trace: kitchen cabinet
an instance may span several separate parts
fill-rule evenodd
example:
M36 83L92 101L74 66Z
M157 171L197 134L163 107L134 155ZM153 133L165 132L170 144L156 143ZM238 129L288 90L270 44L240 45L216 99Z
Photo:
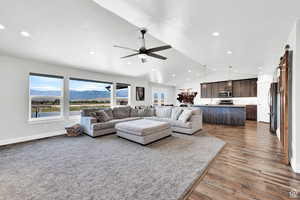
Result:
M257 77L253 79L234 80L232 81L222 81L218 82L204 83L201 84L201 98L219 98L219 92L223 91L227 91L232 92L232 97L257 97Z
M257 121L257 105L246 105L246 120L250 120Z
M210 83L204 83L206 84L201 84L201 97L204 98L211 98L212 94L212 84Z

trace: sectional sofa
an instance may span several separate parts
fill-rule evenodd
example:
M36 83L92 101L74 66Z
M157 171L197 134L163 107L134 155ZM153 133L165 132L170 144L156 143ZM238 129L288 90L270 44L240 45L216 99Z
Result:
M83 128L85 133L92 137L95 137L112 133L116 133L115 125L119 123L129 121L141 119L146 119L165 122L168 122L171 126L172 131L187 134L192 134L202 129L202 111L198 108L179 107L175 107L157 106L159 107L150 108L150 107L139 109L128 107L116 107L112 109L85 109L81 111L81 119L80 123ZM92 114L100 110L104 110L111 118L111 120L103 122L98 122L96 118L92 117Z

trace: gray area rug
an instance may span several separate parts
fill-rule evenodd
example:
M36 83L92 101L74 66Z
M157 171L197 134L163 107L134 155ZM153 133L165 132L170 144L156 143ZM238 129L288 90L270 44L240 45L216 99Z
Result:
M208 164L215 156L223 146L224 142L216 138L199 133L191 136L174 133L172 136L149 145L144 146L119 138L115 135L99 137L94 139L86 136L71 138L63 136L4 147L0 147L0 200L6 200L119 200L176 200L182 198L201 174Z

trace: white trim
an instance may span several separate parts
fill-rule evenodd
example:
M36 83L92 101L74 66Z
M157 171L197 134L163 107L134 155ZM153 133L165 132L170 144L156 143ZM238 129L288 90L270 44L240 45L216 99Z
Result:
M46 133L35 135L23 137L16 138L12 139L0 140L0 146L12 144L23 142L39 139L51 137L65 134L65 131L61 130L63 131L58 131Z
M294 172L296 173L300 173L300 163L296 163L295 159L293 159L293 156L290 161L291 166Z

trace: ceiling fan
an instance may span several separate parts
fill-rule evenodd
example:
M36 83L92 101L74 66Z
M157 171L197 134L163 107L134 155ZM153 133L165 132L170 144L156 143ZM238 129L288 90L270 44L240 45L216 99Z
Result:
M116 45L114 45L114 47L129 50L135 52L134 54L131 54L120 58L122 59L134 56L138 56L141 60L144 64L147 60L147 56L153 57L158 59L165 60L168 58L155 53L156 52L166 50L172 48L170 45L166 45L152 48L148 49L146 49L145 42L145 35L147 32L148 31L144 28L140 30L142 37L141 36L142 44L141 48L137 50L135 49L130 48Z

